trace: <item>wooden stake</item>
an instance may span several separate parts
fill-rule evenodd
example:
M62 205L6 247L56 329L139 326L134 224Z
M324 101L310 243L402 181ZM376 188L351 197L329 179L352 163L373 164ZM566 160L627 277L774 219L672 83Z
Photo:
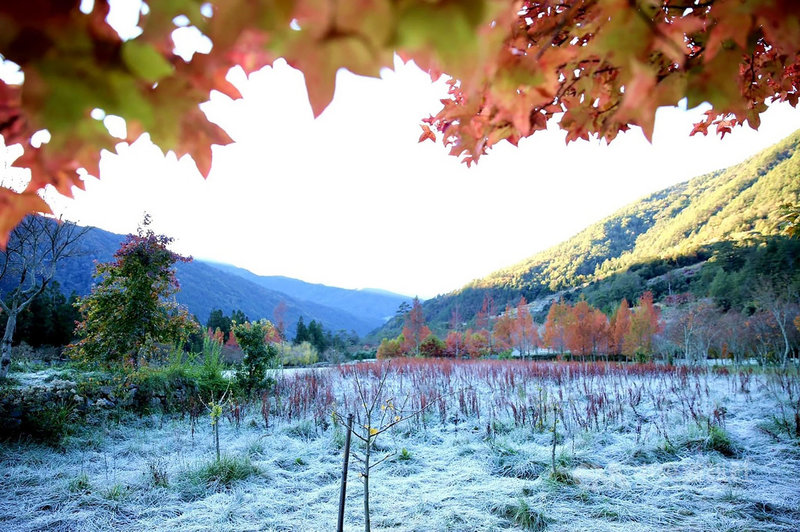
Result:
M337 532L343 532L344 511L345 507L347 476L348 472L351 437L353 418L353 414L349 414L347 421L347 432L346 436L342 474L341 481L339 506L338 517Z

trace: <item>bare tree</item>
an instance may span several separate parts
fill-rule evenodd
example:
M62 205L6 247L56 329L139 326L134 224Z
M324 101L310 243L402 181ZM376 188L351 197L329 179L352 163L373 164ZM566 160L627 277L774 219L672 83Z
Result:
M1 346L0 365L0 379L7 377L11 362L12 342L19 314L29 306L36 296L43 292L55 275L58 263L78 252L77 241L89 230L68 222L64 222L41 216L28 216L13 230L5 250L0 251L0 285L6 287L0 298L0 307L7 317L6 324Z
M781 366L786 367L791 349L789 328L793 318L797 313L797 303L798 299L797 288L792 279L785 275L771 278L761 278L755 284L752 292L754 300L757 306L770 314L779 330L783 340L783 352L780 356Z

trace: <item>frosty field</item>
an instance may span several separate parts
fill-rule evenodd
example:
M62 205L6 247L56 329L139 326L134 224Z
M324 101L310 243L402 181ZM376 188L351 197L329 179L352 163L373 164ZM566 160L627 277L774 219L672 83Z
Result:
M143 417L128 415L83 430L54 448L26 442L0 443L0 530L335 530L345 430L332 414L355 413L357 427L366 425L364 404L376 400L371 425L411 416L378 436L372 450L374 460L390 456L370 472L370 501L373 530L421 531L524 530L800 530L800 446L797 432L800 384L796 371L755 373L697 370L667 366L493 361L468 362L401 360L388 365L366 364L281 375L269 396L247 405L227 405L220 429L221 462L216 462L209 415L153 414ZM344 530L363 530L364 514L358 461L351 458ZM354 437L354 452L363 455L363 448Z

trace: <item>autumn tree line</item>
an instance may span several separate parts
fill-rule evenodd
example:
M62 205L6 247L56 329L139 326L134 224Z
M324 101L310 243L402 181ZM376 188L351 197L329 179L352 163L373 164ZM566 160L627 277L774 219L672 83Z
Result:
M378 359L405 356L472 358L491 356L544 357L567 357L578 360L613 359L644 361L660 358L669 361L679 358L694 362L708 358L729 360L737 364L753 358L760 364L774 363L786 365L800 345L800 307L795 283L762 277L749 308L739 309L720 306L711 298L699 298L688 292L667 296L661 304L654 303L652 291L645 291L632 307L624 297L608 316L583 298L573 303L561 299L552 303L543 324L535 322L524 295L515 306L507 304L503 312L495 313L491 296L487 295L473 325L467 328L455 309L443 338L438 337L425 322L422 306L417 298L404 316L402 332L395 338L382 340L377 352Z
M496 315L492 297L487 295L472 327L465 327L457 309L453 311L449 329L442 340L426 325L421 303L415 298L409 311L405 314L402 332L395 338L382 340L377 352L379 359L401 356L429 356L433 357L474 358L495 355L515 355L523 357L545 354L567 355L582 360L619 355L631 360L645 360L653 355L656 336L663 328L660 311L653 303L652 293L644 292L633 309L624 298L610 317L584 300L571 304L562 299L551 305L544 324L535 323L524 295L515 306L508 304L503 312Z

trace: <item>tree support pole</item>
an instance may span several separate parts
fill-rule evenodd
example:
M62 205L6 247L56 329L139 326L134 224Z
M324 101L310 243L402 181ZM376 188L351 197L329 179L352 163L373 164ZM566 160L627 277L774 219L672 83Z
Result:
M346 489L349 460L351 437L353 418L353 414L349 414L347 421L347 431L345 443L343 466L342 472L338 516L337 532L343 532L344 513L346 497Z

